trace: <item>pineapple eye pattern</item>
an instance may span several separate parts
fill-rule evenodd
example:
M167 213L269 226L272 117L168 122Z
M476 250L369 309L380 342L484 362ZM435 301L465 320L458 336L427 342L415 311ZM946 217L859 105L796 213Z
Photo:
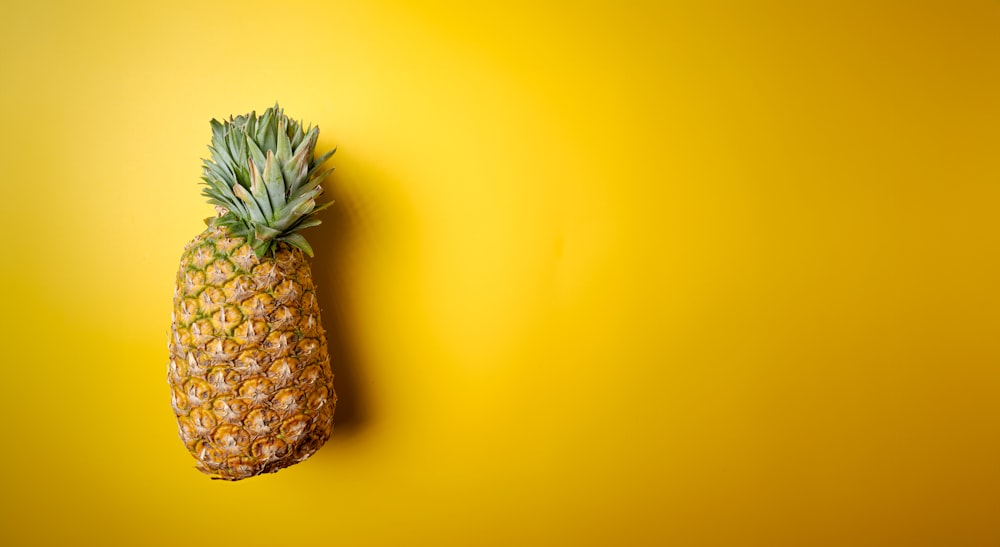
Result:
M276 380L282 385L286 385L294 376L294 371L297 367L297 361L293 358L282 358L275 361L273 365L268 370L268 375Z
M309 394L306 404L310 410L315 411L321 408L326 403L328 395L328 391L325 386L321 386Z
M283 415L287 416L295 413L300 407L300 399L302 395L301 391L295 388L287 388L279 391L275 394L273 407Z
M230 424L226 424L216 428L212 435L213 440L218 447L225 452L232 453L240 452L243 446L249 443L250 437L248 433L242 428L236 425Z
M287 444L283 441L279 439L271 437L265 437L257 440L253 443L252 450L253 455L258 458L273 458L283 456L287 449Z
M204 434L206 433L216 426L216 418L214 413L201 408L191 411L190 418L191 422L196 430L200 434Z
M264 408L258 408L248 414L245 423L246 428L255 435L264 435L270 433L272 429L279 421L279 416L272 410Z
M280 432L282 436L293 441L301 437L305 432L308 425L309 418L302 415L298 415L283 421L280 427Z
M213 401L212 409L216 416L222 421L226 423L236 423L243 420L243 416L247 413L248 407L246 401L239 399L234 399L218 398Z
M250 400L253 404L258 405L265 401L269 398L273 382L266 378L253 378L243 383L239 389L239 395Z
M212 393L211 385L199 378L189 378L185 384L187 399L192 406L198 406L209 399Z

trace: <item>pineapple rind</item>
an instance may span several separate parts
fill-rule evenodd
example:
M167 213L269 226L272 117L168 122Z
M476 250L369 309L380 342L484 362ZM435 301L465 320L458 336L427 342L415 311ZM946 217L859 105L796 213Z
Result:
M218 479L235 480L273 472L308 458L325 443L332 431L336 396L325 334L310 269L302 251L283 242L276 243L267 256L258 257L245 238L236 237L222 226L211 226L185 246L177 276L169 351L168 379L180 438L198 462L198 469Z

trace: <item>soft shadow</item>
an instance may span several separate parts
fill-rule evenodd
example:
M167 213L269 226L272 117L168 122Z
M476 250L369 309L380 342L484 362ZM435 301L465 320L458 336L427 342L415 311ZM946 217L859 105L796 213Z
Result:
M358 219L350 212L356 210L352 203L354 197L348 192L337 192L343 183L336 175L341 172L340 166L325 183L324 197L335 201L334 205L320 214L323 224L304 232L315 252L312 267L331 359L335 388L338 398L334 419L334 436L354 435L362 431L370 421L363 362L358 355L352 314L355 300L350 292L349 274L352 251L358 244Z
M321 200L334 200L334 205L319 214L322 224L304 231L315 252L312 266L324 326L326 331L338 401L334 419L333 442L347 440L371 431L374 423L381 419L378 396L381 392L375 382L384 363L370 362L372 349L366 347L361 317L370 317L372 303L363 291L369 289L374 279L393 279L396 285L378 291L382 295L400 290L399 281L381 269L412 260L420 232L407 188L379 169L377 162L366 162L355 153L350 154L340 151L328 161L337 169L324 183L325 191Z

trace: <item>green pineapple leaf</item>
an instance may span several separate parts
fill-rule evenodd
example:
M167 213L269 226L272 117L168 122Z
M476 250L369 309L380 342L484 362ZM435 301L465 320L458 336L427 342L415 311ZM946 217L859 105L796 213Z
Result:
M314 215L331 204L316 201L323 191L321 183L334 169L321 167L336 151L336 147L318 156L315 150L319 135L319 128L287 117L279 105L275 104L258 117L255 111L221 121L214 119L210 121L212 133L209 159L203 160L202 194L210 204L224 209L223 214L213 220L213 225L226 228L233 236L245 238L259 258L275 247L275 242L282 241L312 256L312 248L301 234L301 230L321 223Z
M306 239L300 233L292 233L278 238L279 241L285 242L301 250L307 255L311 257L315 255L312 248Z

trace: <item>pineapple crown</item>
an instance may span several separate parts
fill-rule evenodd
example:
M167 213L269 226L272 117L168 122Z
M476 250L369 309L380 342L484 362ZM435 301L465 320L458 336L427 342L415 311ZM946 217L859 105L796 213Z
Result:
M212 225L226 227L234 236L246 238L257 257L262 257L280 240L312 256L312 248L299 231L320 224L315 214L333 203L328 202L317 205L316 198L324 191L320 183L333 169L321 170L322 165L335 152L335 148L314 159L314 153L319 133L319 127L304 128L302 123L287 117L276 103L259 117L253 112L223 121L211 120L212 132L211 159L203 159L203 180L206 185L202 193L210 203L225 210L222 215L206 221Z

